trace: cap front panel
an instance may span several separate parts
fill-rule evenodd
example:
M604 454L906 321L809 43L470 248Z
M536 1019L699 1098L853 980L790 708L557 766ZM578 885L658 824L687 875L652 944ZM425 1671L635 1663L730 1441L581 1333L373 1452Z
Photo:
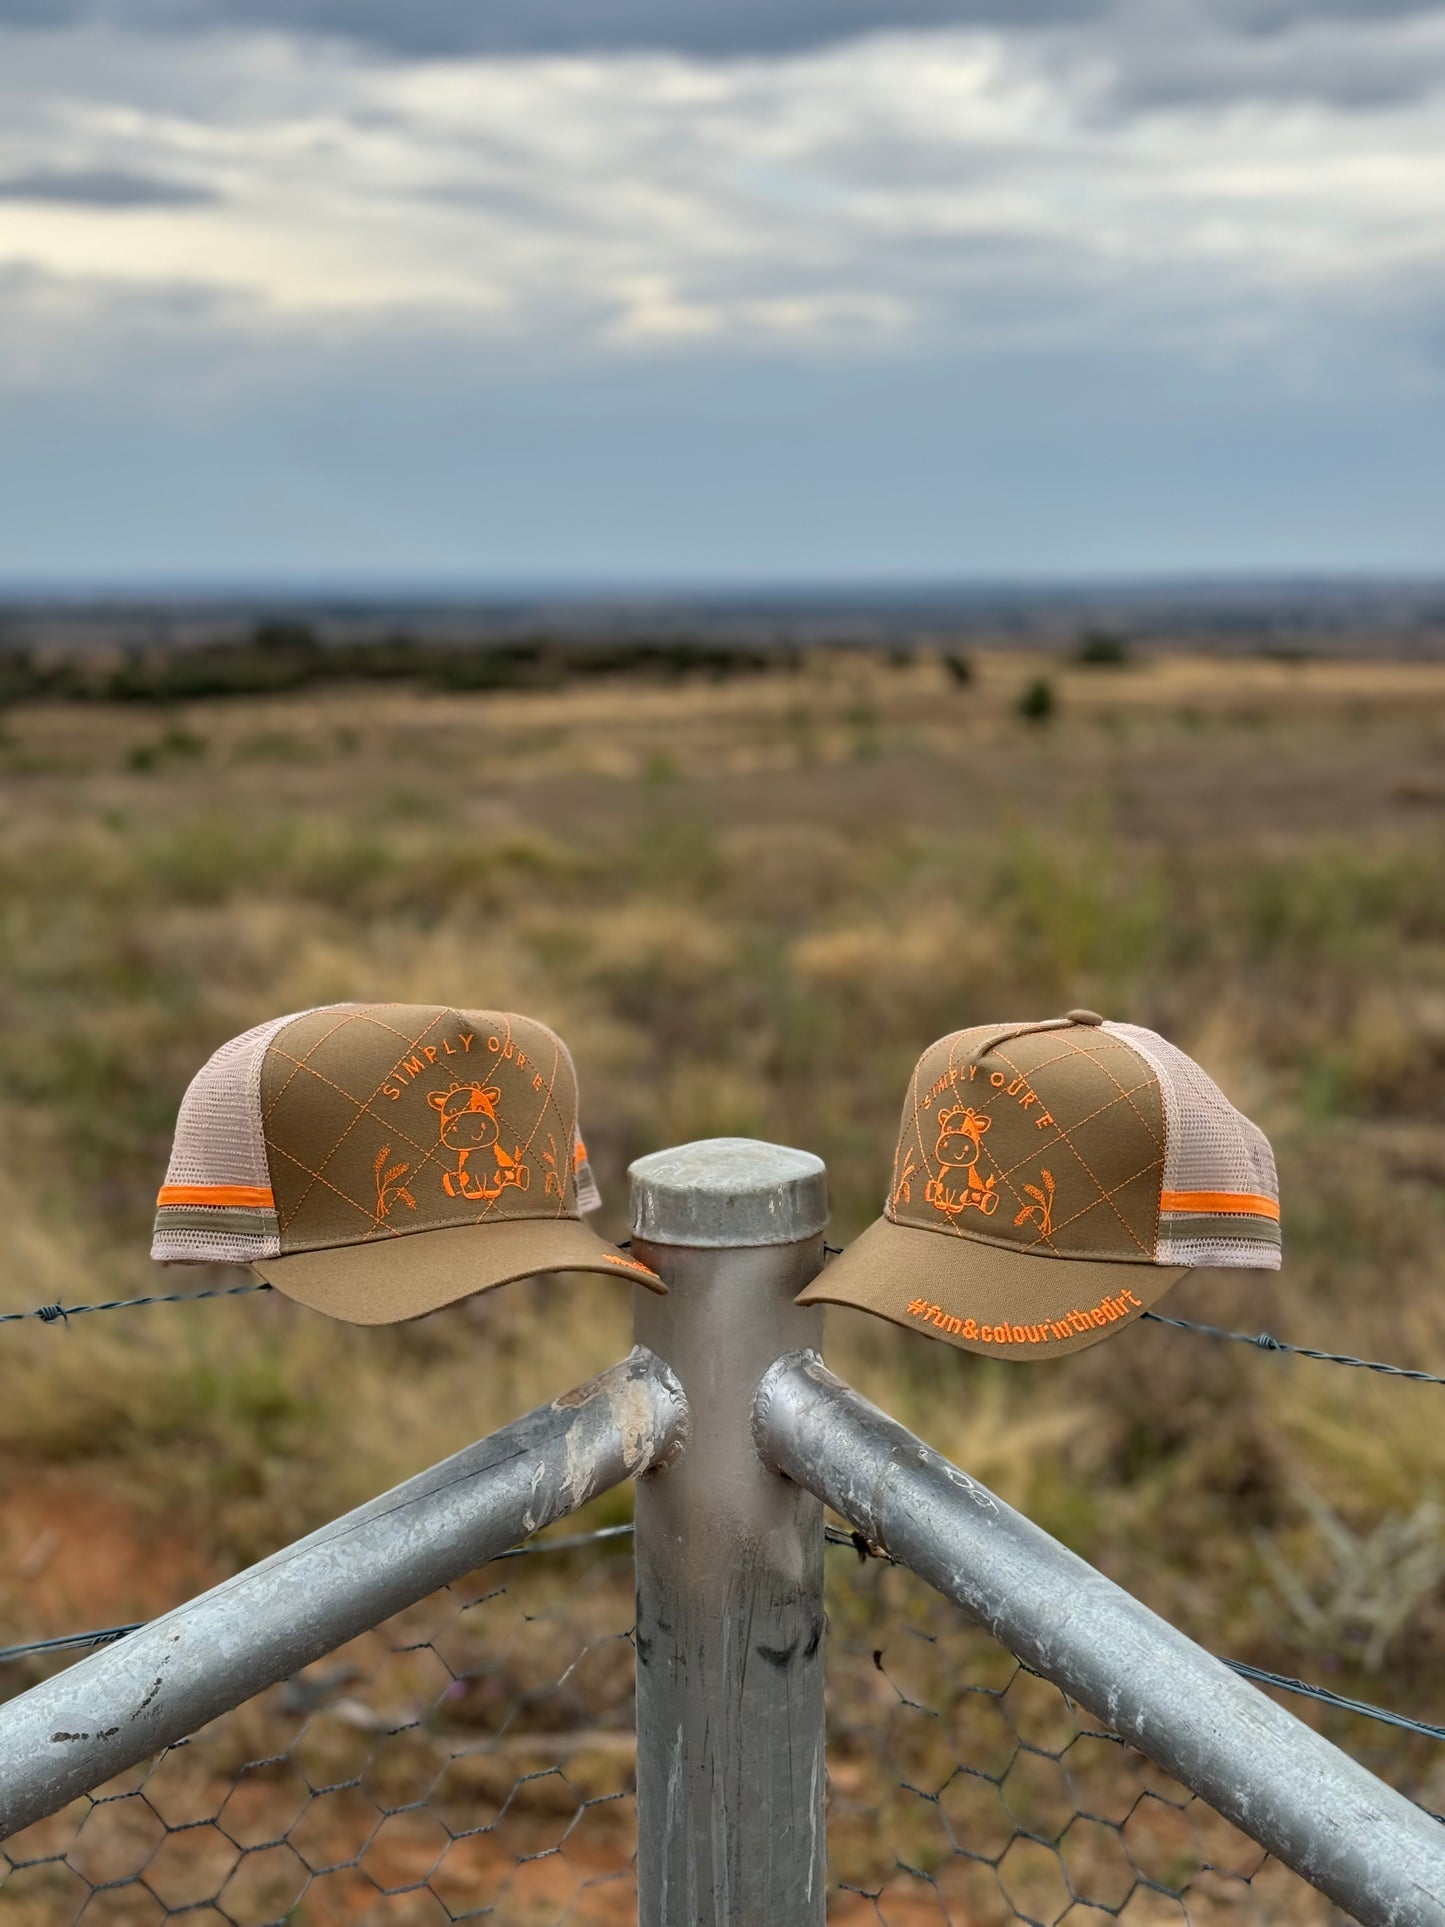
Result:
M898 1224L1062 1258L1148 1263L1155 1260L1165 1145L1163 1102L1156 1072L1127 1043L1092 1025L1031 1030L989 1045L990 1032L963 1032L940 1041L920 1061L905 1105L893 1189L885 1214Z
M261 1108L283 1254L393 1238L410 1232L494 1222L578 1217L575 1182L576 1094L571 1064L564 1047L547 1027L513 1015L404 1005L371 1005L309 1012L274 1037L261 1072Z

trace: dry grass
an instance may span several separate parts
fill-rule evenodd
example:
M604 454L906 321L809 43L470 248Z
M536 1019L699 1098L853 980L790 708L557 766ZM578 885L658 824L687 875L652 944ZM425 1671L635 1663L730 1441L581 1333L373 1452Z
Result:
M1087 1005L1156 1026L1198 1056L1275 1140L1286 1195L1284 1273L1197 1275L1163 1309L1435 1369L1445 1366L1440 1180L1445 1174L1445 671L1438 666L1159 661L1105 673L985 654L963 686L929 657L902 666L837 652L778 676L720 687L459 695L364 689L193 706L169 716L100 706L17 709L0 731L0 1072L2 1309L204 1283L148 1264L148 1219L181 1089L212 1047L262 1017L332 999L380 997L515 1007L547 1020L572 1043L610 1228L620 1233L627 1161L664 1143L732 1131L810 1146L829 1160L838 1234L853 1235L877 1211L908 1069L932 1037L969 1022ZM356 1332L267 1297L0 1329L8 1371L0 1441L16 1473L0 1619L18 1637L155 1610L192 1588L195 1558L216 1573L256 1556L611 1360L626 1345L629 1306L601 1280L517 1287L402 1331ZM832 1357L866 1391L1212 1646L1356 1681L1370 1629L1331 1618L1328 1650L1277 1585L1280 1562L1313 1597L1337 1597L1339 1552L1308 1495L1325 1499L1358 1539L1445 1493L1438 1391L1218 1348L1144 1324L1077 1358L1031 1367L979 1360L843 1313L830 1326ZM1421 1709L1445 1640L1439 1588L1425 1587L1389 1640L1372 1691ZM149 1536L151 1559L87 1562L65 1527L79 1494L101 1495L115 1529ZM1018 691L1046 673L1059 699L1047 724L1019 718ZM52 1528L61 1541L26 1579L26 1545ZM1397 1584L1378 1546L1370 1592Z

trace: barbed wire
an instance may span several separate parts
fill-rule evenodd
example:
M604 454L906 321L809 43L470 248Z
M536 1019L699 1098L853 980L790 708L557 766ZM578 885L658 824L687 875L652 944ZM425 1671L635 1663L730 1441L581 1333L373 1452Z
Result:
M1195 1335L1250 1345L1258 1350L1292 1355L1423 1383L1445 1384L1445 1378L1425 1371L1289 1343L1266 1333L1250 1334L1146 1311L1143 1318ZM1251 1682L1308 1698L1436 1741L1445 1741L1445 1728L1335 1693L1330 1689L1226 1658L1221 1662ZM251 1281L182 1293L156 1294L77 1305L46 1304L25 1312L0 1313L0 1324L36 1321L52 1325L89 1312L139 1308L158 1304L189 1303L272 1290L266 1281ZM62 1635L0 1649L0 1665L63 1650L100 1648L141 1629L143 1622ZM573 1549L633 1534L633 1525L627 1523L512 1547L496 1556L500 1560ZM825 1539L828 1546L852 1548L861 1558L891 1559L887 1553L857 1533L826 1526ZM824 1243L825 1257L837 1257L844 1248Z
M1302 1696L1423 1737L1445 1742L1445 1726L1433 1724L1333 1692L1327 1688L1224 1657L1220 1662L1251 1682ZM100 1648L139 1630L148 1622L141 1622L57 1636L0 1649L0 1664L68 1649ZM632 1536L636 1529L631 1521L588 1531L532 1541L500 1552L492 1562L576 1550L592 1545ZM859 1532L825 1524L824 1537L828 1547L853 1549L861 1561L874 1559L895 1565L899 1562Z
M0 1649L0 1663L16 1661L31 1656L72 1648L97 1647L111 1643L141 1629L146 1622L134 1622L126 1625L58 1636Z
M1425 1371L1297 1345L1280 1340L1268 1333L1251 1334L1165 1316L1153 1311L1144 1311L1143 1318L1196 1334L1250 1345L1262 1351L1277 1352L1431 1384L1445 1385L1445 1378Z
M1141 1318L1198 1336L1245 1344L1258 1350L1305 1358L1422 1383L1445 1385L1445 1377L1422 1370L1294 1344L1264 1332L1250 1334L1146 1310ZM46 1304L23 1312L0 1313L0 1325L37 1321L47 1324L65 1323L72 1317L92 1312L139 1308L161 1304L187 1303L272 1290L270 1283L260 1280L182 1293L156 1294L77 1305ZM824 1243L825 1257L840 1256L844 1248ZM620 1248L629 1249L632 1240L620 1240Z
M1269 1686L1318 1701L1424 1737L1445 1742L1445 1726L1418 1721L1408 1716L1339 1694L1310 1682L1274 1673L1239 1661L1225 1659L1221 1662L1240 1676L1254 1683Z
M1445 1378L1426 1371L1298 1345L1278 1339L1266 1332L1253 1334L1168 1316L1147 1309L1141 1317L1196 1335L1223 1339L1252 1346L1258 1350L1298 1356L1430 1384L1445 1385ZM831 1259L842 1255L845 1248L826 1243L823 1247L825 1257Z
M1250 1681L1310 1698L1434 1740L1445 1742L1445 1726L1418 1721L1408 1716L1335 1693L1330 1689L1221 1656L1216 1655L1225 1666ZM873 1559L895 1566L899 1564L885 1549L870 1542L861 1532L825 1527L825 1540L830 1546L849 1546L858 1554L860 1562ZM1027 1672L1036 1670L1019 1661Z
M134 1308L169 1303L185 1303L272 1290L271 1284L263 1281L249 1281L241 1284L180 1293L150 1295L126 1299L118 1299L91 1304L64 1306L58 1303L43 1305L28 1311L0 1313L0 1325L37 1320L45 1324L63 1323L71 1317L92 1312Z
M109 1644L141 1629L149 1622L139 1621L123 1625L57 1636L0 1649L0 1664L69 1648L94 1648ZM497 1561L574 1550L590 1545L632 1535L635 1529L631 1521L586 1532L540 1539L509 1548L494 1556L492 1563Z

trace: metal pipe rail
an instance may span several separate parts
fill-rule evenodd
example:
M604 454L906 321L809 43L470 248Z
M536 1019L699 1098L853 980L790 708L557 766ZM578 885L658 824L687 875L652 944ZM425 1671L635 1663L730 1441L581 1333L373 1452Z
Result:
M636 1476L638 1880L640 1927L821 1927L825 1917L823 1502L939 1590L1016 1654L1368 1927L1445 1927L1445 1830L839 1381L820 1360L823 1311L793 1302L822 1263L827 1181L817 1158L781 1147L725 1138L657 1154L632 1167L635 1246L669 1284L667 1296L637 1290L634 1352L613 1368L0 1708L0 1838L29 1825L495 1556L624 1478Z
M612 1368L0 1707L0 1840L37 1820L464 1574L629 1477L666 1462L686 1439L686 1407L676 1375L641 1346Z
M763 1378L754 1407L754 1436L767 1465L832 1506L868 1539L924 1578L1012 1651L1368 1927L1445 1927L1445 1827L1362 1768L839 1380L811 1350L778 1361Z

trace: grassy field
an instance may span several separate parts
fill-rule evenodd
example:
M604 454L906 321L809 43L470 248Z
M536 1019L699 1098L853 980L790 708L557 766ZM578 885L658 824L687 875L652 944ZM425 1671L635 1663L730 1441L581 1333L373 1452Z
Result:
M1156 1027L1197 1057L1274 1141L1285 1203L1283 1272L1194 1274L1159 1309L1344 1352L1445 1371L1445 666L1171 658L1089 667L981 652L966 680L937 659L838 653L732 681L497 692L338 687L176 706L40 703L0 713L0 1311L237 1281L149 1264L149 1218L182 1088L214 1046L263 1017L325 1001L371 997L514 1008L547 1020L572 1044L606 1227L622 1236L627 1161L669 1142L733 1132L811 1147L828 1160L839 1243L878 1213L906 1078L921 1047L954 1027L1086 1006ZM1209 1646L1440 1719L1429 1694L1445 1657L1445 1436L1437 1389L1214 1344L1144 1322L1077 1357L1029 1366L978 1359L853 1314L830 1312L829 1356L862 1389ZM631 1308L605 1279L517 1286L407 1328L357 1332L271 1295L0 1328L7 1392L0 1410L0 1634L22 1639L150 1614L511 1417L625 1350Z

